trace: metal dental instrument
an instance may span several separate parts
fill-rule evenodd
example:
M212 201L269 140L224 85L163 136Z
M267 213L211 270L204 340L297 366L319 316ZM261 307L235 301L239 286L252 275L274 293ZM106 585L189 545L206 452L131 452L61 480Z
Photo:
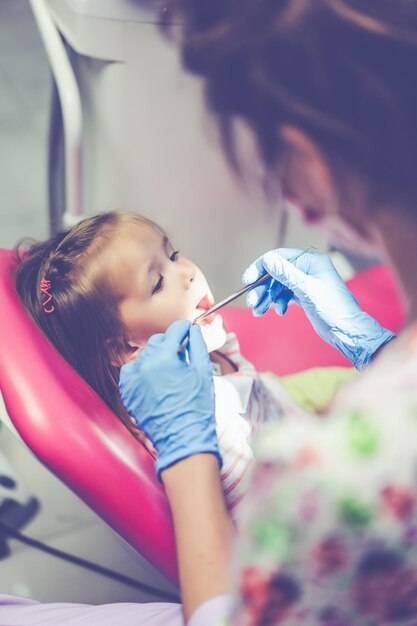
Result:
M247 285L243 288L237 292L228 296L223 300L213 306L197 317L193 320L193 324L199 324L202 320L215 312L224 306L228 304L259 285L265 282L271 275L267 274L258 279L254 282Z
M267 279L271 278L270 274L266 274L255 281L247 285L237 292L230 295L223 300L213 306L193 320L192 324L199 324L204 319L226 305L235 300L249 291L265 282ZM309 246L294 257L288 260L292 263L314 247ZM188 342L188 334L182 342L178 350L178 354L181 355Z

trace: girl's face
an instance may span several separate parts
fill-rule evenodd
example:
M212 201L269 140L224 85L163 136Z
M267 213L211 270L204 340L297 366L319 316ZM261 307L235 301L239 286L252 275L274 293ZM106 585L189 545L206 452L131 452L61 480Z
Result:
M121 225L118 231L118 235L106 248L106 254L109 270L122 298L119 307L121 318L128 331L130 344L134 347L143 348L153 334L165 332L169 325L178 319L193 320L215 302L204 275L196 265L181 255L173 246L166 236L155 227L138 219ZM204 337L210 351L218 348L224 344L225 336L221 317L216 315L207 319L202 327Z

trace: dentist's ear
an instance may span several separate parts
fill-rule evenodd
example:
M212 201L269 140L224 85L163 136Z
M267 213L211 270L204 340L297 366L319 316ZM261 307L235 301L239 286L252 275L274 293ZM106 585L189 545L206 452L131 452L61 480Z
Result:
M309 201L313 203L315 201L326 206L328 198L333 198L335 194L335 189L333 177L327 160L318 146L307 134L295 127L290 125L284 125L280 130L280 135L289 149L292 157L289 172L291 187L294 187L293 191L298 188L302 188L303 196L298 200L303 200L306 194Z

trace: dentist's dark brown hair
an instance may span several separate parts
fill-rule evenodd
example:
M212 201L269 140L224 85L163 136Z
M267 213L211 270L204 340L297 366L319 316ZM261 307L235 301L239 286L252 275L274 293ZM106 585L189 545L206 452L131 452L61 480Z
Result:
M366 183L371 204L396 202L412 213L417 212L417 3L409 0L211 0L207 2L192 0L171 0L172 19L166 21L183 25L180 41L184 65L189 70L204 77L208 102L219 121L227 151L233 155L233 119L242 118L254 131L264 163L273 173L284 149L279 131L285 124L297 127L314 140L328 160L358 174ZM168 32L178 33L177 25Z

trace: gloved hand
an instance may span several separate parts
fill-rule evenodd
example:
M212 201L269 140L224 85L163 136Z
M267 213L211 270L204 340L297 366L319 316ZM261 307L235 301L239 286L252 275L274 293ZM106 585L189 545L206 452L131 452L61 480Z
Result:
M282 248L267 253L257 259L245 272L242 279L245 284L253 282L261 276L267 273L271 275L271 279L248 293L247 304L252 308L255 316L262 316L272 304L280 316L286 312L290 299L302 307L319 336L342 352L354 365L360 371L366 367L374 353L384 344L394 337L394 333L385 329L374 319L360 308L354 296L348 289L334 267L330 258L325 253L307 252L296 258L302 250Z
M200 327L185 321L175 321L164 334L157 334L151 337L147 345L134 361L123 366L120 374L119 389L124 406L140 428L151 440L157 452L156 470L158 478L163 470L180 460L197 453L206 452L215 454L221 466L222 461L218 446L215 424L214 387L211 364ZM185 352L180 356L178 352L181 342L189 334L189 363L186 359Z

